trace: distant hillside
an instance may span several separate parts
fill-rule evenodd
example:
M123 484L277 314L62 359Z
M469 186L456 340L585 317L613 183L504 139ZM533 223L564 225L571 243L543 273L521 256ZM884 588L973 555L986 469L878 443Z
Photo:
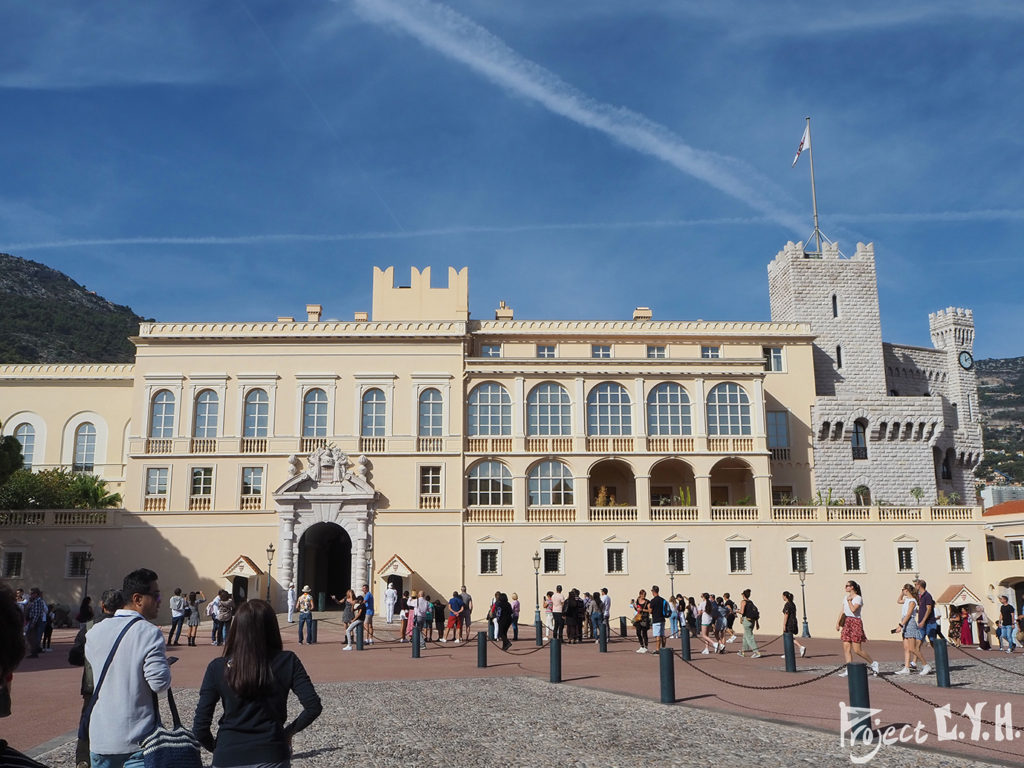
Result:
M133 362L134 347L127 337L137 334L142 319L128 307L115 305L75 282L62 273L39 263L0 253L0 364L21 363L48 363Z
M984 422L985 457L977 472L979 479L991 479L996 468L1019 482L1024 482L1024 456L1020 455L1024 448L1024 357L1017 358L978 360L977 367L980 408Z

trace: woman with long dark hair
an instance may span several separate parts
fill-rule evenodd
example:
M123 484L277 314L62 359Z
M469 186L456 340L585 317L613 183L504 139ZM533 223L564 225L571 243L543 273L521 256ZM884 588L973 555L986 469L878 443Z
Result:
M862 658L870 665L872 673L877 675L880 667L862 647L862 643L867 641L863 626L861 614L864 602L859 584L853 580L846 582L843 604L843 611L839 616L837 623L836 630L841 632L845 660L846 664L851 664L853 653ZM840 677L846 677L849 671L845 669L839 673Z
M208 666L201 688L194 721L194 731L202 746L213 752L213 766L220 768L257 765L269 768L289 768L292 736L313 723L322 711L321 702L301 662L293 652L284 651L276 614L270 604L261 600L251 600L239 606L229 627L223 656L212 661ZM295 693L304 710L286 727L288 697L290 690ZM212 735L211 726L217 701L222 702L224 712L216 739Z
M788 591L783 591L782 596L784 604L782 609L783 617L783 633L790 633L793 637L793 644L798 650L799 655L802 657L806 654L806 646L801 643L796 639L798 631L797 618L797 608L795 604L794 597L792 593Z

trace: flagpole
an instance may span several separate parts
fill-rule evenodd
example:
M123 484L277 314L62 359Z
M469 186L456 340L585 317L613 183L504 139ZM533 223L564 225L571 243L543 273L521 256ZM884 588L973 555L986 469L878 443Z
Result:
M821 255L821 233L819 228L814 171L813 158L813 142L810 135L810 122L811 118L806 116L808 143L808 151L810 166L814 229L814 233L816 240L817 253Z

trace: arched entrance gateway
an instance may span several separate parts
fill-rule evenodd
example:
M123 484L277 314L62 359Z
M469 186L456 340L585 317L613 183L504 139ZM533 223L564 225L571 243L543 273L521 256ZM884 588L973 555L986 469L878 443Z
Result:
M331 444L310 453L303 470L298 458L294 456L289 460L293 475L274 492L274 499L279 518L280 559L277 572L278 590L293 580L299 589L308 584L316 603L321 595L342 594L349 588L357 589L371 580L367 577L372 573L373 551L372 540L377 494L368 481L369 461L363 455L351 462L346 454ZM333 605L327 597L324 608Z

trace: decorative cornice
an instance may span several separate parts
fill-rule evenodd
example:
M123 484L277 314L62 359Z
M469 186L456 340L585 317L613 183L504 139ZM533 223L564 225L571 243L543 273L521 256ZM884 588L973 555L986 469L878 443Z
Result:
M138 336L133 339L142 342L152 339L184 340L189 339L237 339L250 338L259 339L298 338L404 338L420 336L447 337L464 337L467 332L466 323L453 321L390 321L386 322L360 321L328 321L324 322L248 322L226 323L141 323Z
M17 380L36 380L40 379L57 380L118 380L133 381L134 364L15 364L13 365L0 365L0 379Z
M704 339L715 336L731 336L754 337L777 336L814 338L809 324L798 322L763 322L759 321L719 322L691 321L544 321L489 320L485 321L470 321L469 326L470 333L518 336L530 336L554 334L588 336L601 335L631 337L644 337L657 336L676 337L683 336Z

